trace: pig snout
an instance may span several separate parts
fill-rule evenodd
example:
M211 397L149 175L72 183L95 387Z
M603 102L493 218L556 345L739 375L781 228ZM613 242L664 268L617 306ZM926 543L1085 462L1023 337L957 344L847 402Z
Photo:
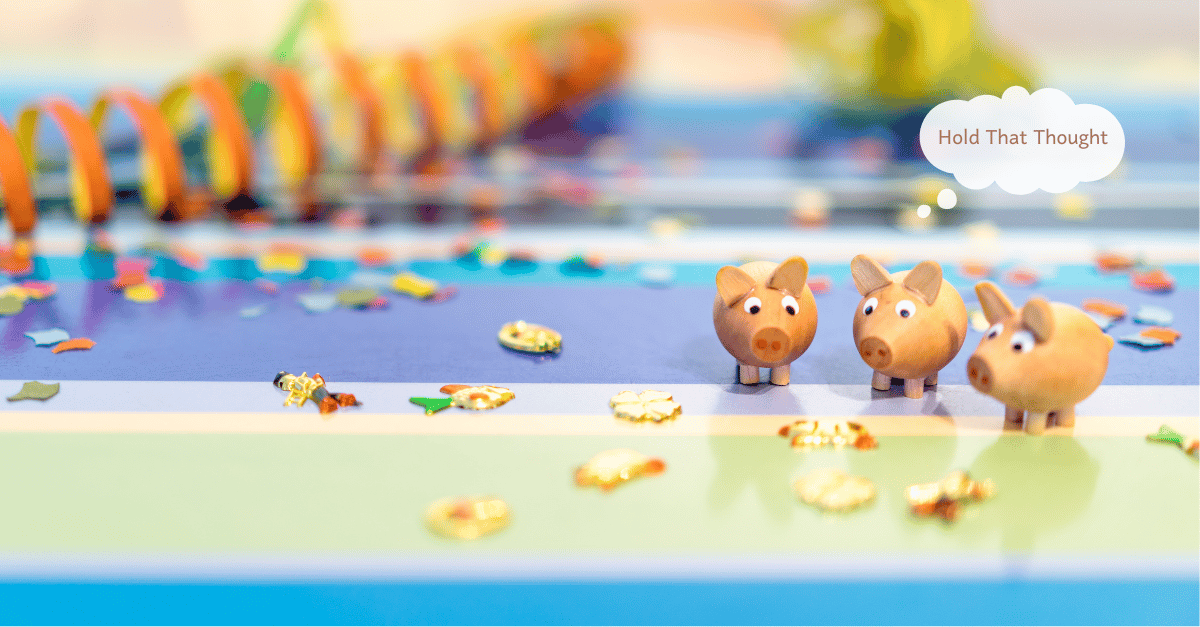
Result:
M889 348L888 344L879 338L873 336L864 339L859 346L860 354L865 362L874 369L879 370L885 368L891 363L893 356L893 351Z
M983 393L989 393L994 382L993 375L985 360L978 356L972 356L969 360L967 366L967 371L969 380L973 386L979 391Z
M791 350L791 342L788 336L782 329L775 327L767 327L756 332L751 339L751 348L754 355L764 362L777 362L786 357Z

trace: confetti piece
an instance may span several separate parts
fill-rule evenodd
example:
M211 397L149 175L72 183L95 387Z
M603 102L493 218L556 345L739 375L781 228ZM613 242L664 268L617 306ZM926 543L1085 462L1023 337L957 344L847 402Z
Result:
M22 400L36 400L45 401L59 393L60 389L60 383L49 384L36 381L24 382L20 391L16 394L6 398L11 402Z
M968 314L970 325L973 330L981 332L987 330L990 326L983 311L978 308L973 308L968 310Z
M432 303L439 303L447 301L455 297L458 292L458 288L453 285L449 285L440 289L432 296L428 300Z
M493 409L501 406L516 397L510 389L493 386L472 386L460 389L451 393L451 401L453 405L465 409L476 410Z
M1131 276L1131 282L1134 287L1143 291L1155 293L1169 292L1173 290L1175 286L1175 282L1173 277L1162 268L1141 272L1134 272Z
M1126 255L1110 252L1104 252L1097 255L1095 262L1098 269L1104 273L1111 273L1123 271L1131 269L1136 265L1137 261Z
M1200 441L1196 438L1188 438L1167 425L1162 425L1157 433L1147 435L1147 440L1151 442L1164 443L1173 445L1179 448L1192 457L1200 456Z
M198 252L181 245L175 245L170 248L171 256L179 266L197 272L201 272L207 268L207 259Z
M635 395L632 391L623 391L610 399L610 404L615 418L627 420L633 422L645 422L649 421L659 423L677 418L681 413L681 405L674 401L671 394L659 391L647 390Z
M440 536L452 539L471 540L500 531L509 524L510 512L508 505L502 500L491 497L460 497L439 500L428 507L425 514L426 524L431 531Z
M1098 313L1090 312L1084 312L1094 321L1095 321L1102 331L1107 331L1119 320L1117 318Z
M76 338L63 341L57 344L51 351L55 354L70 350L89 350L94 347L96 343L88 338Z
M9 316L17 314L24 310L26 299L23 297L9 294L0 297L0 315L5 316Z
M845 421L820 420L800 420L780 428L778 432L781 437L792 437L791 446L797 450L831 445L838 449L847 444L864 451L877 448L877 442L860 423Z
M257 289L266 294L273 295L277 293L279 288L278 284L275 282L261 277L253 280L252 283Z
M267 304L261 304L259 305L242 308L239 312L240 317L244 319L249 319L256 318L266 313L268 309Z
M290 275L299 275L307 268L308 260L303 253L293 250L273 250L260 255L256 261L257 268L264 273L279 272Z
M1134 334L1121 337L1118 340L1120 343L1136 347L1145 350L1155 349L1160 348L1166 345L1165 341L1155 338L1148 337L1140 334Z
M537 270L538 266L532 253L525 251L514 252L501 264L500 269L504 274L526 274L531 273Z
M595 485L606 491L610 490L623 483L641 476L652 476L665 471L665 464L661 459L651 458L631 449L615 449L598 453L586 463L577 469L575 476L576 485L583 487Z
M310 313L325 313L331 311L337 306L338 302L337 298L334 294L322 292L309 292L297 295L297 300L302 307Z
M1169 326L1173 321L1173 313L1165 308L1151 305L1142 305L1132 319L1135 323L1159 326Z
M437 282L420 276L410 272L405 272L393 276L391 287L396 293L405 294L420 299L427 299L434 295L439 287Z
M1031 268L1020 267L1010 269L1003 274L1002 280L1009 285L1020 287L1030 287L1036 285L1040 279L1038 272Z
M46 346L55 344L70 339L69 333L62 329L58 328L45 330L26 332L25 335L34 341L35 346Z
M338 304L344 308L355 308L359 309L366 308L379 297L379 292L373 288L348 288L339 291L336 296Z
M538 353L557 353L561 352L562 335L548 327L519 321L504 324L498 335L499 343L509 349L523 352Z
M387 298L383 296L378 296L367 304L364 308L370 310L382 310L388 308L389 302Z
M151 303L159 301L162 297L164 292L162 281L154 281L131 286L124 289L124 295L127 300L138 303Z
M390 255L386 248L373 246L365 246L358 251L358 261L361 266L368 267L375 267L385 265L390 261Z
M960 470L954 470L937 483L910 485L906 491L906 499L914 514L920 516L939 516L946 522L953 522L957 518L960 504L982 501L992 497L995 492L995 485L990 479L979 482L973 481L968 474Z
M827 293L832 289L833 283L832 278L827 275L818 275L808 278L807 285L814 295L818 295Z
M670 286L675 280L675 271L671 266L665 265L644 265L639 268L638 274L640 282L645 286L657 288L665 288Z
M990 265L980 261L964 261L959 266L959 274L964 278L977 281L984 280L990 277L992 273L992 269Z
M437 412L447 408L453 404L453 400L449 397L441 398L411 397L409 401L423 407L426 415L432 415Z
M876 493L874 484L864 477L852 476L831 467L816 470L792 483L794 490L801 501L827 511L849 511L873 499Z
M1086 312L1091 312L1104 315L1112 318L1119 319L1123 318L1127 312L1127 307L1123 304L1102 299L1085 299L1082 303L1082 309Z
M356 286L374 288L378 290L391 289L393 278L391 274L373 271L360 271L352 274L347 280L349 284Z
M561 273L568 276L580 276L595 277L603 274L603 270L595 259L587 259L579 255L575 255L564 261L560 266Z
M1168 345L1173 345L1181 336L1180 332L1174 329L1166 327L1150 327L1139 332L1139 335L1147 338L1156 339L1161 341Z
M33 281L26 281L19 285L20 289L24 291L28 298L36 300L43 300L52 296L57 293L57 285L51 282Z

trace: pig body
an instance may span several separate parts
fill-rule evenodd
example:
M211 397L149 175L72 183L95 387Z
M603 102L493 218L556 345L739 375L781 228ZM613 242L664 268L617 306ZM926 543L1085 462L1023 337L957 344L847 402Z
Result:
M1075 405L1089 396L1099 387L1106 373L1109 353L1115 341L1081 310L1066 304L1049 302L1039 297L1032 298L1020 310L1016 309L998 287L989 282L980 282L976 288L985 316L992 325L968 362L968 377L975 389L1005 403L1006 428L1017 428L1022 425L1027 433L1041 434L1048 425L1074 426Z
M780 264L764 261L751 262L738 267L726 266L719 270L716 279L718 291L713 307L714 327L723 346L737 360L739 381L743 384L759 383L759 367L771 368L770 380L773 384L786 385L790 382L790 364L810 346L816 331L817 312L813 294L807 285L808 265L802 257L793 257Z
M851 267L856 286L862 296L853 320L853 337L860 356L873 370L872 386L879 390L890 390L892 378L904 379L904 395L911 398L922 398L925 385L936 385L938 372L954 359L964 344L968 320L963 300L953 286L943 279L940 266L931 260L923 262L911 270L888 274L884 268L869 257L858 255L852 262Z

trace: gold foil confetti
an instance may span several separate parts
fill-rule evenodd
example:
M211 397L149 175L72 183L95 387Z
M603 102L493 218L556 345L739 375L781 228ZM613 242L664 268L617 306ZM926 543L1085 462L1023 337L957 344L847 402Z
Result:
M860 423L845 421L820 420L801 420L782 427L778 432L780 436L792 438L791 445L795 449L814 448L831 445L837 448L849 445L862 450L877 448L877 442Z
M437 292L439 285L436 281L423 277L411 272L405 272L397 274L393 277L391 286L394 291L401 294L406 294L419 299L426 299L430 298Z
M674 419L681 414L681 405L673 400L672 395L665 392L650 390L646 390L637 395L631 391L623 391L610 399L610 406L613 410L614 417L635 422L644 422L648 421L661 422Z
M906 499L914 514L921 516L939 516L947 522L952 522L957 518L959 506L964 503L986 500L994 495L996 487L990 479L978 482L971 479L966 472L955 469L938 482L908 486L906 493Z
M504 325L499 332L498 337L500 344L510 349L524 352L539 353L557 353L561 351L562 336L557 332L544 326L526 323L525 321L516 321Z
M864 477L853 476L832 468L823 468L814 471L794 482L793 487L801 501L827 511L849 511L873 499L876 493L873 483Z
M426 511L425 518L428 528L437 535L453 539L471 540L494 533L506 527L510 519L510 511L508 505L502 500L491 497L459 497L439 500L429 506Z
M595 485L607 491L625 482L641 476L652 476L665 471L665 464L661 459L651 458L631 449L615 449L602 452L596 455L576 471L575 480L577 485L583 487Z
M512 391L506 388L491 386L475 386L469 387L447 386L441 391L451 394L451 400L453 405L461 408L475 410L493 409L502 405L516 397ZM454 388L454 391L447 391L446 388Z

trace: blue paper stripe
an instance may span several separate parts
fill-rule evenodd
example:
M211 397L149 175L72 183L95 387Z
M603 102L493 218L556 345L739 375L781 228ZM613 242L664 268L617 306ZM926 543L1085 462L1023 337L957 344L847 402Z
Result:
M24 624L538 624L927 624L1054 624L1058 625L1161 624L1197 624L1200 620L1200 582L1191 579L1143 581L929 581L919 582L865 581L825 582L775 581L572 583L548 582L152 583L17 583L0 585L0 622Z

